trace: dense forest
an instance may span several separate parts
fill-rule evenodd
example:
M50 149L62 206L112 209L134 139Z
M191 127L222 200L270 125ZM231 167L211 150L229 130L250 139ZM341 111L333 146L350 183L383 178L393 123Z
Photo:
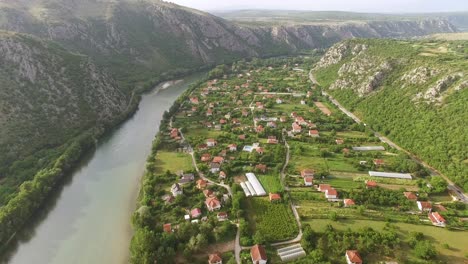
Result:
M336 45L327 52L314 71L318 82L328 89L335 98L364 120L367 124L418 156L452 179L457 184L468 190L468 157L466 121L468 117L468 88L467 73L468 43L464 41L449 42L445 41L353 40L349 40Z

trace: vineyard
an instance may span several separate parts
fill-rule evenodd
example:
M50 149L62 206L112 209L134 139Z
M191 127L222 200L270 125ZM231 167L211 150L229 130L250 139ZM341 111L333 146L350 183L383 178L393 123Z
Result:
M249 224L251 228L252 234L259 233L265 240L270 242L290 239L296 236L298 231L298 228L292 212L286 203L271 203L265 198L254 198L249 200L248 204L249 216Z

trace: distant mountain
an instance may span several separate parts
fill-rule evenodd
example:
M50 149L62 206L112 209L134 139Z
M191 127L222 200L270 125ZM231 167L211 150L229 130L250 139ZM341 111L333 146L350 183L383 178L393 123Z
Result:
M414 153L449 177L456 183L468 191L468 157L466 145L468 138L466 123L468 117L468 41L451 41L435 40L413 41L381 40L348 40L335 45L327 51L314 70L316 79L335 97L375 129L382 132L398 144Z
M133 93L151 85L167 73L185 73L191 70L236 60L241 58L293 54L305 49L326 48L339 41L349 38L409 37L444 32L453 32L457 29L445 20L401 21L361 21L314 24L292 23L281 25L240 24L200 11L157 0L0 0L0 30L5 30L0 36L1 73L0 78L0 146L3 150L0 154L0 177L12 179L13 184L3 184L0 188L0 198L15 192L18 182L32 178L35 170L50 161L59 146L86 130L112 123L124 115ZM48 153L38 154L39 149ZM0 199L0 204L8 199Z

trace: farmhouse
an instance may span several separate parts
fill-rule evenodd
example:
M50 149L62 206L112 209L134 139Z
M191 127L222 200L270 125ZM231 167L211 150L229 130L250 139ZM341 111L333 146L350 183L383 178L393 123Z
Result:
M190 97L190 102L193 104L199 104L199 101L197 97Z
M212 173L216 173L220 171L220 169L221 165L218 163L213 162L211 163L210 164L210 172Z
M338 195L337 191L335 189L331 188L329 190L328 188L325 192L325 197L328 199L336 199Z
M214 139L211 138L206 140L206 145L209 147L213 147L217 145L217 141Z
M238 137L239 140L245 140L246 139L246 135L244 134L240 135Z
M172 233L172 227L170 223L166 223L168 224L164 224L163 227L163 231L167 233Z
M446 225L446 220L437 212L432 212L428 214L428 216L433 225L441 227L445 227Z
M329 189L331 189L331 186L328 184L320 184L318 187L318 191L323 192L324 192Z
M303 169L301 172L301 177L311 177L313 178L314 176L314 172L315 174L314 170L310 169Z
M256 147L256 152L261 155L265 154L264 153L264 149L260 147L258 147L257 149Z
M267 140L267 144L276 144L278 143L278 139L277 141L276 136L269 136Z
M198 149L201 151L207 150L208 149L208 145L206 144L200 144L199 146L198 144Z
M385 164L384 161L385 160L379 159L374 159L373 162L375 166L383 166Z
M218 222L219 221L224 221L228 219L228 214L225 212L219 212L217 215Z
M313 180L314 178L309 176L305 176L307 177L304 177L304 185L307 186L313 186Z
M211 190L207 189L203 191L203 193L205 197L206 198L214 196L214 192Z
M178 196L179 195L183 194L183 190L182 189L178 183L176 183L171 186L171 192L174 197Z
M269 198L270 202L277 201L281 200L281 196L279 194L275 193L269 193Z
M206 197L205 205L206 205L208 210L211 211L217 210L221 208L221 204L219 200L215 197L208 197L207 199Z
M212 162L215 163L220 163L220 164L224 162L224 158L220 156L217 156L213 158Z
M369 175L373 177L378 177L393 178L408 179L412 179L412 178L411 174L407 173L392 173L386 172L368 171Z
M409 200L413 200L415 201L417 200L417 196L412 192L404 192L405 197Z
M196 184L198 189L203 189L207 187L207 181L203 180L204 179L200 179L198 180L197 180Z
M256 128L256 132L258 133L262 133L264 131L264 127L262 125L258 125Z
M202 153L201 160L203 162L207 162L211 160L211 155L208 153L204 153L203 155Z
M303 130L302 129L300 125L296 123L292 123L292 132L295 133L299 133Z
M432 209L432 203L427 201L417 201L417 205L419 210L422 211L426 211L430 212Z
M192 173L188 174L183 174L180 180L179 179L179 184L183 185L191 182L194 181L194 174L190 174Z
M361 258L357 250L347 250L345 256L346 256L347 264L361 264L363 263Z
M255 264L266 264L267 262L267 257L265 249L264 250L263 246L256 244L251 249L251 255L252 263Z
M350 199L344 199L344 206L346 207L350 207L355 205L355 204L354 200Z
M309 130L308 135L312 137L319 137L319 131L317 130Z
M193 218L197 218L201 216L202 214L201 209L197 208L196 208L192 210L191 211L191 217Z
M228 146L229 150L230 151L237 151L237 145L235 144L231 144Z
M342 139L337 139L335 140L336 144L340 145L344 144L344 140Z
M263 164L258 164L257 166L256 164L256 168L255 166L256 170L257 170L263 173L265 173L267 169L267 165Z
M209 257L208 264L222 264L222 259L219 254L220 253L213 253L215 254L210 254Z
M219 178L222 179L226 179L227 176L225 172L223 171L222 170L219 174Z

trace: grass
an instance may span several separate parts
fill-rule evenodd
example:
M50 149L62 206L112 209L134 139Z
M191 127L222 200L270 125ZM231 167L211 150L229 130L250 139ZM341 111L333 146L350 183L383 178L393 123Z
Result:
M211 130L204 128L190 128L185 134L188 136L194 136L206 138L215 138L224 132L220 131Z
M168 170L174 173L181 170L187 171L192 169L192 161L190 155L183 153L163 151L158 151L156 157L155 166L156 164L156 172L161 173L165 172Z
M398 232L403 238L407 236L408 233L412 231L421 232L431 240L433 241L443 260L447 263L466 263L467 259L463 256L468 253L468 232L452 231L446 229L423 225L418 225L403 223L394 223L394 225L398 227ZM344 230L348 228L355 229L370 227L376 230L382 230L386 223L381 221L363 220L340 220L336 222L326 219L316 219L305 221L303 223L308 224L316 231L324 231L326 227L330 223L335 229ZM443 247L443 244L449 244L449 249Z
M283 188L280 182L279 176L277 175L257 175L257 177L268 194L269 193L275 193L282 192L283 190Z

